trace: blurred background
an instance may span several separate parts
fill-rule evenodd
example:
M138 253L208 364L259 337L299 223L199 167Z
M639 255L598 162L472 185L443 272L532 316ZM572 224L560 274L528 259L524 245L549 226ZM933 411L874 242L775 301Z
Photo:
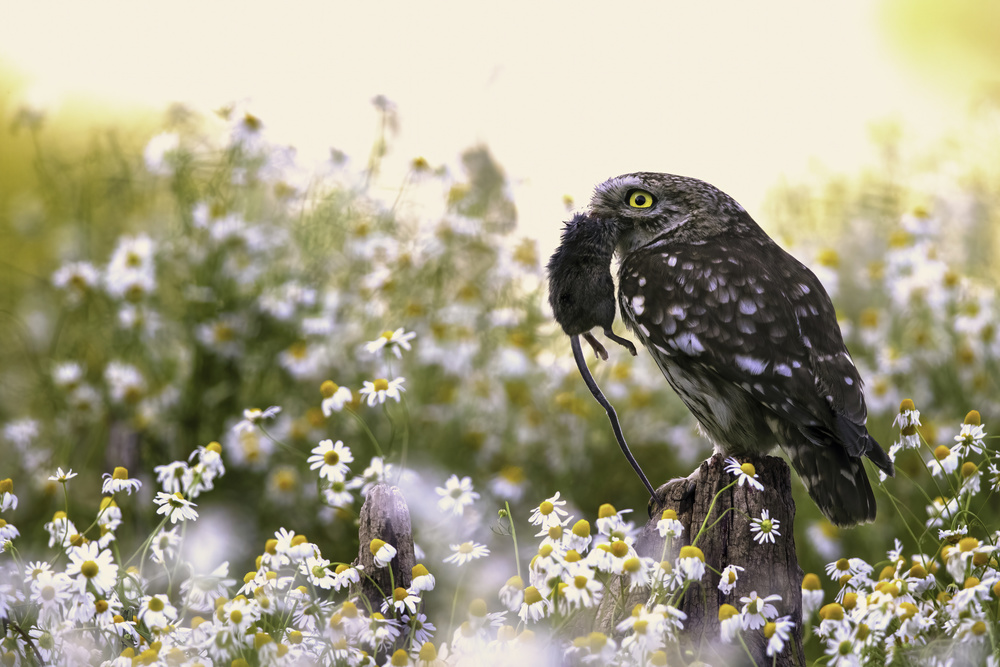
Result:
M292 518L331 557L354 558L359 495L332 508L304 457L322 438L342 439L354 452L353 474L361 480L378 440L389 461L419 472L408 498L427 525L440 523L434 490L451 474L469 475L483 497L462 524L481 537L506 499L519 517L557 490L592 518L600 501L644 515L645 494L613 442L604 414L586 392L546 304L544 265L573 209L585 206L594 185L619 173L651 169L700 177L736 197L763 227L818 274L834 298L848 342L867 381L872 431L887 449L899 435L891 424L903 397L916 400L929 447L952 440L969 408L981 410L987 429L997 411L997 201L1000 196L1000 7L987 3L884 0L821 6L787 2L751 7L735 1L696 6L508 3L488 10L469 6L194 3L25 4L5 9L0 41L0 478L14 477L22 502L20 525L39 525L64 506L56 484L45 481L58 465L81 473L68 487L82 513L97 510L99 475L123 464L154 493L154 469L219 440L229 473L202 503L205 565L241 552L248 568L263 539ZM650 360L613 353L593 370L617 408L638 459L654 483L688 473L710 451ZM923 507L934 494L917 452L906 452L888 489L900 505L879 494L881 530L834 531L802 493L796 530L806 571L845 553L880 559L886 533L916 543L924 520L898 508ZM322 414L319 384L327 378L358 393L363 381L406 376L405 404ZM365 352L365 343L400 327L418 334L402 358ZM246 407L282 406L268 433L233 431ZM156 525L151 511L131 515L138 537ZM438 526L417 537L430 552Z

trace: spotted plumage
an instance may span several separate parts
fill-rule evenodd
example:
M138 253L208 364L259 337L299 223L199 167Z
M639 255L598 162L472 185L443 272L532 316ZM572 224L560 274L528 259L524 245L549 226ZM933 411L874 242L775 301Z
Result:
M619 266L619 305L623 320L649 351L662 372L720 452L757 457L780 445L822 512L836 525L849 525L874 520L877 505L860 457L866 456L890 476L893 463L867 431L863 383L843 341L830 298L815 275L772 241L737 202L715 187L695 179L659 173L637 173L614 178L597 187L588 213L614 234Z

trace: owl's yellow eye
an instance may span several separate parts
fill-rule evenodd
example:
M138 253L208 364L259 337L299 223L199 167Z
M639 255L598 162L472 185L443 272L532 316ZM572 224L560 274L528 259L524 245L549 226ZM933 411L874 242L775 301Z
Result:
M642 190L634 190L629 193L628 198L629 207L644 209L645 208L649 208L653 205L654 201L653 195L646 191Z

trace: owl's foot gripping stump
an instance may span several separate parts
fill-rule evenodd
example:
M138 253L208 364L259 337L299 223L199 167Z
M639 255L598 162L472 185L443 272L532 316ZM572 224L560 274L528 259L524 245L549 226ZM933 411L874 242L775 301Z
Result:
M769 457L753 460L763 491L758 491L746 485L733 487L716 497L719 491L733 482L735 477L725 471L725 456L716 455L701 464L693 495L687 477L668 483L657 489L656 496L661 503L639 535L635 546L638 553L658 561L676 559L681 546L689 545L697 537L696 545L704 554L706 564L719 571L731 564L742 567L735 589L727 595L718 590L719 575L708 568L699 583L691 584L677 606L688 615L681 641L682 651L688 648L710 664L742 665L751 663L739 640L729 645L720 641L719 607L724 603L742 609L740 598L755 591L761 598L778 593L782 599L774 604L780 616L790 615L796 627L784 650L777 658L776 665L803 665L801 585L803 574L797 561L793 529L795 512L788 465L781 458ZM617 623L630 613L636 604L643 604L649 599L649 589L641 589L626 595L625 604L614 604L621 599L616 579L597 614L597 628L611 636ZM759 517L765 508L778 521L780 533L773 544L767 541L761 544L754 541L749 517ZM673 509L684 528L683 536L673 540L669 551L664 555L665 540L659 536L656 525L664 509ZM743 631L743 638L757 665L772 665L772 658L765 654L767 642L761 629Z

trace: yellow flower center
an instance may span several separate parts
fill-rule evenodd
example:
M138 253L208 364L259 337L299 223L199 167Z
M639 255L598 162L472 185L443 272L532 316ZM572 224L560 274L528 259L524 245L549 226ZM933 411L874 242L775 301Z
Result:
M327 465L336 465L339 461L339 455L336 451L331 449L324 454L324 463Z
M163 601L156 597L150 599L148 605L148 609L152 611L157 612L163 611L164 605Z
M746 462L748 463L743 463L740 467L741 472L746 475L752 477L756 474L755 468L752 463Z
M94 560L89 560L84 562L81 566L81 574L82 574L89 579L94 577L98 574L99 570L99 566Z
M373 383L375 391L386 391L389 387L389 383L387 379L381 378L382 379L376 379Z
M126 468L120 466L113 469L112 479L119 480L124 480L128 479L128 472Z

